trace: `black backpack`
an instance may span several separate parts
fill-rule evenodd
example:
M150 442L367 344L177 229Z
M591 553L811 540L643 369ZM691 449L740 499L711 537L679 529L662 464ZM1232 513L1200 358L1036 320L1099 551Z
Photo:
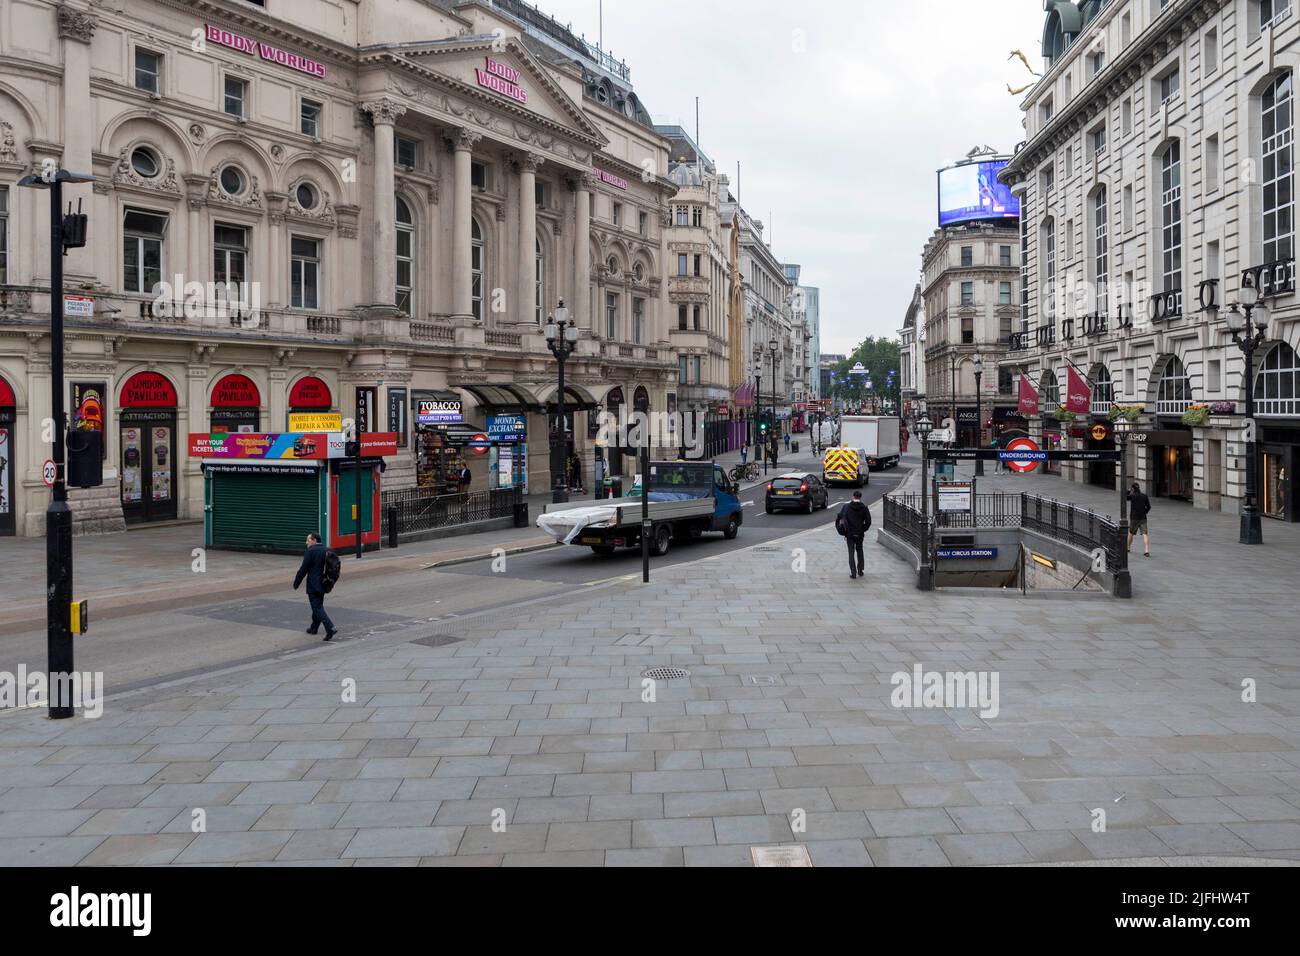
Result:
M322 583L325 593L331 593L341 576L341 562L336 552L329 550L326 555L322 578Z

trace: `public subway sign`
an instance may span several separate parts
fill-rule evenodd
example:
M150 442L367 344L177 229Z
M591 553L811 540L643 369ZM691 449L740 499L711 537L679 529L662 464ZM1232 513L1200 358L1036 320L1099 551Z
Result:
M627 180L599 168L594 168L593 171L597 174L601 181L620 189L624 190L628 189L629 184Z
M259 56L263 60L322 79L326 77L326 67L314 59L299 55L210 24L206 24L205 40L253 56Z
M516 70L488 56L485 60L485 68L475 70L477 81L480 86L521 103L528 103L528 94L520 85L521 74Z

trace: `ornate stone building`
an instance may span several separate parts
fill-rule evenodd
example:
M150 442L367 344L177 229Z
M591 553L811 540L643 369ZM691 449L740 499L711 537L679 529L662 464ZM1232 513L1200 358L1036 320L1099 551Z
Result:
M573 449L590 476L596 410L638 406L664 411L677 376L667 292L668 146L633 92L628 69L522 2L359 0L122 0L116 4L10 0L0 5L0 431L5 437L0 533L39 534L48 495L41 481L41 422L49 416L49 232L46 193L14 186L21 175L50 166L94 174L95 183L66 190L90 216L90 243L66 258L68 406L74 415L98 414L106 445L106 487L72 496L81 532L202 514L202 475L187 453L186 433L216 430L286 431L291 411L337 411L369 430L399 432L399 454L387 462L386 487L437 486L465 449L457 431L425 432L415 422L418 401L450 399L462 404L464 433L485 429L489 416L524 416L528 437L512 468L469 456L477 488L526 483L534 492L548 489L548 409L556 395L556 367L542 336L544 320L563 299L582 332L566 378ZM221 283L215 294L184 296L189 283Z
M1216 510L1238 510L1246 487L1245 395L1252 388L1257 400L1261 504L1266 515L1293 522L1297 515L1294 469L1300 439L1299 334L1294 277L1294 72L1300 65L1300 24L1292 0L1049 2L1043 37L1044 75L1022 102L1027 138L1002 176L1022 197L1026 292L1016 351L1008 360L1022 366L1040 389L1042 416L1033 427L1049 441L1093 442L1090 432L1055 415L1069 366L1088 377L1092 398L1088 426L1105 423L1113 402L1142 406L1145 414L1128 468L1152 493ZM1225 320L1247 282L1259 290L1269 318L1254 367L1248 369ZM1112 486L1113 467L1065 468L1065 477Z

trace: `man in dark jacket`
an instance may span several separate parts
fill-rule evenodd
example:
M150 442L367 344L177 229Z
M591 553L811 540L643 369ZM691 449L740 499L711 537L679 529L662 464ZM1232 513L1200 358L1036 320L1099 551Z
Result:
M1141 491L1139 484L1135 482L1128 495L1130 514L1130 528L1126 547L1130 550L1136 536L1140 533L1143 539L1144 557L1150 557L1150 551L1148 525L1148 518L1151 508L1151 503L1149 497Z
M864 576L864 560L863 545L865 534L870 528L872 521L869 509L862 501L862 493L855 490L852 501L843 506L837 518L837 527L842 529L848 548L851 579L856 579Z
M312 611L312 622L306 633L314 635L318 633L321 624L325 625L325 641L330 641L338 632L324 608L325 591L324 576L328 550L322 543L318 534L313 532L308 534L306 540L307 550L294 581L293 587L296 591L305 579L307 584L307 593Z

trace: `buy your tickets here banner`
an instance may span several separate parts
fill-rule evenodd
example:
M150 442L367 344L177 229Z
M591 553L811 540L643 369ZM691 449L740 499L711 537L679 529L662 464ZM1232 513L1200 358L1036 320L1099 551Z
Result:
M341 433L283 433L275 434L253 433L190 433L189 438L189 457L220 460L324 460L345 458L346 437ZM397 433L362 433L361 438L362 456L368 458L397 455Z

